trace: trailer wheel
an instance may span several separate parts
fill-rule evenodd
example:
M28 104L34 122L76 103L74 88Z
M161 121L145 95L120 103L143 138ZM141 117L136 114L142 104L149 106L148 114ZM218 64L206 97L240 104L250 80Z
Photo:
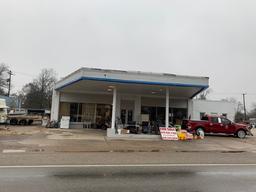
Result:
M31 125L33 122L33 120L29 120L28 123L28 125Z
M24 126L25 124L26 126L27 122L24 118L23 120L21 120L20 119L19 124Z
M17 119L11 119L10 121L10 125L17 125L18 122Z

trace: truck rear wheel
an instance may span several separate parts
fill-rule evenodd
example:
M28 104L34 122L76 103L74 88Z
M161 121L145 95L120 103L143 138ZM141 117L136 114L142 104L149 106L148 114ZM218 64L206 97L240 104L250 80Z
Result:
M246 132L243 130L239 130L236 134L238 138L243 139L246 137Z
M202 132L204 135L204 131L203 128L199 127L201 128L197 128L195 132L197 136L200 136L200 132Z

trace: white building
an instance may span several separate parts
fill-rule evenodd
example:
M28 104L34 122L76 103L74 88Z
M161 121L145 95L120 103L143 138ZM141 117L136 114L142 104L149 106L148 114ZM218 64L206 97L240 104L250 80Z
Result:
M189 101L188 114L192 115L191 116L191 119L198 120L200 120L203 115L205 114L216 115L220 115L225 116L229 119L233 121L234 121L235 117L236 109L236 104L231 102L224 101L220 101L202 100L196 100L194 99Z
M91 68L81 68L56 83L53 93L51 120L60 120L62 116L70 116L70 128L81 127L99 127L107 124L110 129L107 133L115 133L116 122L126 125L132 122L140 125L145 121L156 121L162 126L169 126L169 121L178 124L181 120L190 116L197 118L199 112L209 112L211 103L207 104L208 109L201 109L197 101L191 100L199 93L208 88L209 77L182 76L173 74L161 73L153 73L126 71L97 69ZM223 113L229 113L229 111L223 110Z

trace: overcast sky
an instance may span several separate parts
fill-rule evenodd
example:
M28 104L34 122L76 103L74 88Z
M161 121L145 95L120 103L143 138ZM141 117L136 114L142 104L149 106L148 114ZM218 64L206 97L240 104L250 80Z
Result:
M255 84L256 72L256 0L87 0L0 0L0 62L8 64L15 73L14 80L14 91L19 90L26 83L30 81L44 68L52 68L62 77L83 66L90 67L172 73L185 75L210 76L211 98L216 99L228 97L235 97L241 100L241 93L246 91L249 106L256 100L256 88Z

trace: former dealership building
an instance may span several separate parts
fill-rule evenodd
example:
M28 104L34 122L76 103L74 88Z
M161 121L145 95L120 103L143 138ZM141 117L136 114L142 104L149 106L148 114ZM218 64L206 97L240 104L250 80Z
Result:
M205 113L211 113L225 115L232 120L235 112L233 104L225 102L201 101L192 99L197 95L209 87L209 77L186 76L164 73L153 73L133 71L110 70L90 68L81 68L56 83L53 93L51 119L59 121L63 116L70 116L70 128L81 128L85 127L98 128L105 126L109 128L109 132L114 132L115 128L118 124L127 125L132 123L140 125L144 122L152 122L157 121L159 125L168 127L170 123L176 124L180 124L182 120L187 118L198 119Z

